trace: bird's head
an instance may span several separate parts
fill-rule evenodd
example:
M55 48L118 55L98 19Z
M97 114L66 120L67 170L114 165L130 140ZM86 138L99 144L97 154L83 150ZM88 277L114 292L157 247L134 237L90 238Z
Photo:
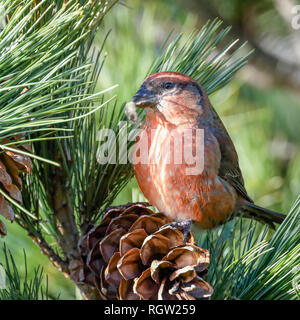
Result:
M208 104L208 98L203 88L192 78L182 73L167 71L151 74L142 84L140 88L132 99L136 106L142 108L146 108L146 113L161 113L166 120L177 125L191 122L200 116L206 114L206 107Z

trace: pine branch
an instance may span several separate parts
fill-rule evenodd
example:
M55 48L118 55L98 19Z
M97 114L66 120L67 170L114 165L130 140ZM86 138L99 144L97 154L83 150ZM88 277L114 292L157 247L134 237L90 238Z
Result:
M89 7L80 7L77 3L67 6L58 5L62 1L50 1L44 0L35 5L33 1L7 1L3 3L10 20L0 35L0 79L1 83L0 92L0 139L10 138L14 135L35 132L42 126L54 126L58 123L69 121L69 117L66 117L66 112L80 107L79 103L88 99L92 101L96 96L77 95L75 89L81 82L82 77L90 71L90 65L86 62L78 66L74 63L77 59L76 55L84 37L89 37L88 23L92 20L83 14L83 10ZM96 0L94 9L102 12L100 5ZM85 23L80 21L86 17ZM61 127L60 132L65 130ZM80 22L80 26L75 26Z
M299 291L299 278L300 272L299 268L300 258L299 254L300 246L300 198L298 198L287 217L282 224L273 234L270 239L270 231L267 226L262 229L259 223L252 221L250 223L239 218L229 222L217 230L204 232L198 241L199 245L208 249L211 254L211 265L209 270L208 281L213 285L214 289L213 299L242 299L251 300L264 299L268 300L289 299L289 300L298 299Z
M74 280L76 271L80 265L81 261L77 248L79 233L73 209L74 201L66 185L70 183L63 168L69 153L68 140L72 137L76 122L83 123L85 118L90 116L105 105L103 95L108 89L95 93L95 81L90 76L100 64L100 53L94 62L90 52L94 36L106 13L114 6L117 1L104 1L100 0L88 1L51 1L47 0L35 1L30 0L22 1L3 1L6 14L9 18L0 34L0 139L3 150L10 150L34 158L31 174L23 178L23 207L3 192L5 197L13 202L16 213L16 219L53 263L57 267ZM23 136L22 141L30 144L33 153L20 149L23 145L14 136ZM54 240L55 246L50 244Z
M281 299L297 299L297 288L299 291L300 263L300 195L288 215L284 221L269 240L264 251L254 255L253 260L247 258L238 262L236 268L240 269L242 265L248 271L238 275L244 280L238 281L234 289L234 294L243 299L249 299L253 300L260 299L266 299L270 300ZM248 255L253 255L253 249L250 249Z
M220 30L222 23L218 18L211 22L209 21L198 31L192 32L184 43L182 40L184 34L178 34L172 42L167 46L165 42L158 56L151 66L148 74L163 71L174 71L184 73L195 79L205 90L209 94L213 93L226 85L233 77L247 62L247 60L253 51L243 54L242 49L246 43L235 49L238 40L232 41L222 48L220 45L230 31L231 27Z
M59 166L60 164L50 159L28 151L23 148L24 144L53 139L67 139L71 137L68 122L76 120L87 113L96 111L98 107L93 104L104 92L86 92L80 88L92 86L87 76L91 70L91 62L87 57L89 49L85 44L89 42L89 47L103 16L117 1L105 2L99 0L82 2L58 1L51 1L47 0L37 1L28 0L24 1L1 1L1 15L2 29L0 33L0 130L1 166L4 158L4 166L9 173L13 177L11 186L15 189L15 185L20 189L22 184L16 174L17 166L5 156L10 152L23 157L35 159ZM10 192L7 187L3 187L3 180L0 189L0 197L3 212L5 207L6 213L2 213L6 218L13 220L14 216L12 206L30 216L31 212L22 207L19 194ZM83 115L72 116L74 109L78 111L84 107ZM1 222L0 234L5 236L6 230L4 224ZM87 103L89 107L85 110Z

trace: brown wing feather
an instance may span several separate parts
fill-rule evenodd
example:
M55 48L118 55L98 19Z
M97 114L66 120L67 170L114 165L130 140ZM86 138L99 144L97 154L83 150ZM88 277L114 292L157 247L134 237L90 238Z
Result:
M221 153L221 161L219 169L219 176L230 183L238 192L241 195L250 202L254 202L248 195L244 185L243 177L241 171L239 167L238 156L233 143L226 129L218 115L215 110L211 106L212 114L212 118L211 129L219 144L220 149Z

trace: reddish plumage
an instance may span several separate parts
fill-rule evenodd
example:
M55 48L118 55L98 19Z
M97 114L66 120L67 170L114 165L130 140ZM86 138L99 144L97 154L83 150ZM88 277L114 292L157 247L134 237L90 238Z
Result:
M140 139L135 145L134 154L144 159L138 163L136 158L133 166L136 178L140 188L150 203L174 219L179 220L194 220L201 228L209 229L225 222L228 218L245 211L245 216L251 216L273 226L273 221L280 223L284 216L263 208L256 206L247 194L238 162L238 157L233 144L223 124L210 103L207 95L202 87L190 77L180 73L172 72L162 72L151 75L144 81L140 89L132 100L138 106L146 109L146 119L140 130L146 133L143 137L140 133ZM204 161L203 171L192 175L187 173L193 166L184 161L183 150L191 152L196 156L195 160L200 163ZM171 134L181 136L186 129L193 130L192 140L183 142L183 149L179 150L177 141L171 140L169 157L170 161L166 163L168 156L168 140ZM204 135L203 146L196 138L196 129L203 129ZM174 151L182 153L182 164L174 160ZM200 158L204 151L204 159ZM196 152L200 148L199 156Z

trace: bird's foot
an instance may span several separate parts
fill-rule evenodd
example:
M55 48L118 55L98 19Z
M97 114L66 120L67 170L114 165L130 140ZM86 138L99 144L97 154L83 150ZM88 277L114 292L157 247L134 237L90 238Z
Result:
M182 243L185 244L187 240L188 235L190 231L192 223L192 220L182 220L178 221L175 221L166 225L167 226L175 227L176 228L180 230L183 234L183 239Z

